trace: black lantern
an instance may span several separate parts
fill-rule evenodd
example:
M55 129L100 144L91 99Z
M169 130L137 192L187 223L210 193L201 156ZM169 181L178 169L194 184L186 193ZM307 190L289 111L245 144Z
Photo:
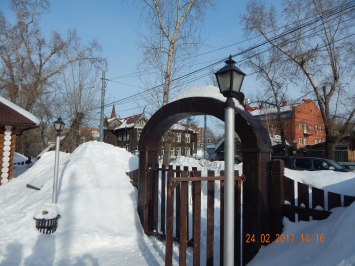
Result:
M54 122L54 126L56 131L59 133L63 131L65 123L62 121L61 117L59 117L57 121Z
M215 73L220 91L225 97L236 97L240 91L241 87L244 77L246 74L244 73L233 64L237 63L233 60L231 54L228 59L229 60L225 61L226 65L218 71Z

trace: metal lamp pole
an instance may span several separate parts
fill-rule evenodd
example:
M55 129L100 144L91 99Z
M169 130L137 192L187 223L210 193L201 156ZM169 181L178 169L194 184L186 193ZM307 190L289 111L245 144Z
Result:
M61 133L63 129L65 124L64 123L60 117L59 118L56 122L55 120L54 125L56 132L57 130L56 139L56 143L55 158L54 171L53 190L52 199L52 203L56 204L57 200L57 191L58 175L59 159L60 139L60 131Z
M240 90L245 74L233 64L237 63L229 55L229 59L225 61L226 65L215 73L220 91L227 99L225 103L225 142L224 146L225 154L225 200L224 223L224 245L223 260L225 266L234 266L234 220L235 216L234 209L235 200L234 189L234 142L235 120L235 104L233 98L237 96ZM242 238L242 228L240 237ZM242 257L242 249L240 256ZM242 240L241 242L241 249L242 247ZM242 265L242 258L241 262Z
M230 97L228 97L225 103L225 142L224 146L225 154L225 201L224 224L224 265L234 265L234 205L235 201L234 188L234 142L235 120L235 105L233 99Z

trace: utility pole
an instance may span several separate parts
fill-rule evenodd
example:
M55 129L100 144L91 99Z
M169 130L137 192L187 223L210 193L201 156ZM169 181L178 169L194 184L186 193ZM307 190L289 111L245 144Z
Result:
M207 150L206 143L206 137L207 133L206 135L207 127L207 117L208 116L204 115L204 159L207 159L207 153L206 148Z
M101 105L100 122L100 137L99 141L102 142L103 142L104 134L103 128L104 120L104 106L105 88L105 70L103 70L102 73L102 83L101 100Z

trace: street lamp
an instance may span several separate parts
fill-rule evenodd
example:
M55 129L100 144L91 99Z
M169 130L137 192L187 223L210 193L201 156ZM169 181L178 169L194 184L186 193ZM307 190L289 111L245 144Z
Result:
M224 265L230 266L234 265L234 199L234 142L235 120L235 104L232 98L237 96L240 91L245 74L233 64L237 63L229 55L229 59L225 61L226 65L215 73L220 91L227 99L225 103L225 142L224 146L225 154L225 195L224 228L224 251L223 256ZM242 264L242 251L240 255ZM242 225L242 217L241 219L241 227ZM242 247L242 240L241 242L241 249ZM242 238L242 233L240 237Z
M60 138L60 133L63 131L65 123L64 123L60 117L59 117L57 121L54 122L54 127L57 132L56 137L56 145L55 156L54 175L53 188L52 203L56 204L57 196L57 184L58 176L59 158Z

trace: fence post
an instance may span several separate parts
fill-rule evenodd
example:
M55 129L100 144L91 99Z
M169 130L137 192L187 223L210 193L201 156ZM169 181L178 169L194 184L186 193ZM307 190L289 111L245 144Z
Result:
M271 169L270 178L269 190L270 202L270 239L271 241L275 239L276 235L282 232L283 225L282 220L283 222L282 206L284 203L285 196L284 173L284 160L274 160L270 162L270 171Z

